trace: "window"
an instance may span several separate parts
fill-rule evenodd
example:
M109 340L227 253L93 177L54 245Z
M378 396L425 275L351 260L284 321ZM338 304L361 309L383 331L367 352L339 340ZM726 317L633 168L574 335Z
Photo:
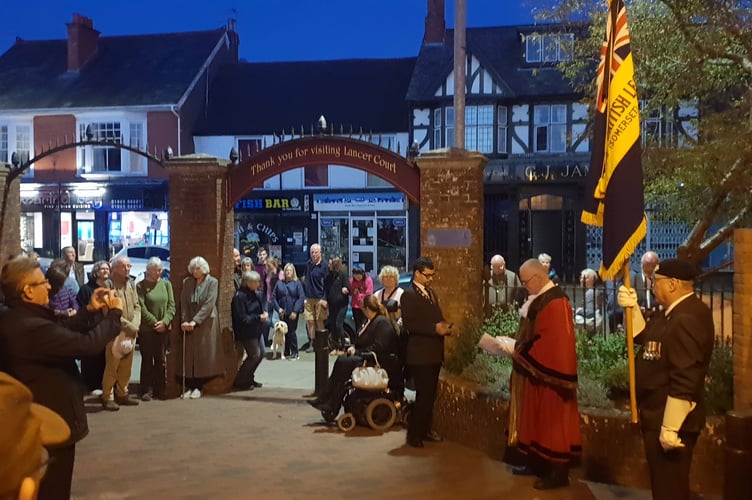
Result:
M0 126L0 162L9 163L8 144L8 127L5 125Z
M312 166L304 166L304 187L324 187L328 186L328 165L316 165Z
M560 34L556 33L541 34L537 33L533 33L525 37L526 48L525 46L526 62L530 63L545 62L558 62L571 60L573 52L574 40L574 35L569 33Z
M566 142L566 105L538 105L534 107L534 152L566 152Z
M666 111L661 107L657 109L649 109L646 101L640 101L640 110L644 113L641 125L641 142L643 147L671 147L673 140L673 123L670 112ZM649 111L642 111L647 109Z
M98 145L96 146L86 146L79 149L78 156L80 167L86 174L97 173L147 175L147 159L140 154L108 145ZM82 141L87 139L87 133L91 135L91 140L119 144L125 144L136 149L144 150L146 145L146 127L144 122L140 121L111 121L90 122L79 121L79 137Z
M489 153L493 152L493 105L484 105L482 106L466 106L465 111L465 147L469 150L475 150L484 153Z
M454 146L454 111L453 107L447 107L445 111L446 118L445 123L445 147L450 148Z
M31 126L20 125L16 127L16 152L21 165L30 159L31 133Z
M435 149L441 148L442 143L441 139L442 135L442 108L434 109L433 116L433 129L434 133L433 142L434 142L433 147Z
M130 123L129 146L136 149L143 151L145 142L144 137L144 127L143 123ZM146 175L147 173L147 160L144 156L134 152L129 152L130 166L130 172Z
M500 153L507 153L507 136L508 128L507 124L508 114L506 106L497 106L497 113L497 152Z

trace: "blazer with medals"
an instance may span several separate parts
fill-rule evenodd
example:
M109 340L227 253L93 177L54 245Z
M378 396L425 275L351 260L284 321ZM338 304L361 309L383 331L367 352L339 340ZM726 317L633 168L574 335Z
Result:
M687 416L681 428L681 432L699 433L705 422L704 393L705 379L714 345L714 325L710 309L695 295L691 295L676 305L667 317L663 311L651 321L644 330L634 340L643 345L636 360L636 390L641 422L644 429L659 430L662 423L667 396L694 402L698 404ZM648 341L660 342L660 358L650 359L644 355Z
M432 291L433 301L424 290L420 290L414 283L413 286L402 294L401 305L403 328L407 333L406 364L420 365L427 364L442 364L444 357L444 337L436 333L436 324L444 320L438 299Z

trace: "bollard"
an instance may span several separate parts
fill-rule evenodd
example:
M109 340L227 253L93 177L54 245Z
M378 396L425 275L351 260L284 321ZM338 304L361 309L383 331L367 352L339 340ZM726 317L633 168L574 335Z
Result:
M328 380L329 372L329 337L330 333L328 329L316 330L314 342L315 362L315 387L314 392L317 396L323 394Z
M749 473L752 469L752 411L737 411L731 410L726 413L726 446L724 452L725 463L724 470L724 500L747 500L752 499L752 478Z

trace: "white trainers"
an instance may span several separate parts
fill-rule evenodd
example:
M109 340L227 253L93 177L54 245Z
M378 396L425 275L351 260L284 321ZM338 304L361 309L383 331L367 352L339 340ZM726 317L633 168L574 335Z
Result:
M190 389L188 390L179 397L182 399L189 399L191 396L192 392Z
M190 393L190 398L193 399L197 399L201 397L201 391L197 388Z
M90 392L91 395L94 396L101 397L103 393L102 389L96 389Z

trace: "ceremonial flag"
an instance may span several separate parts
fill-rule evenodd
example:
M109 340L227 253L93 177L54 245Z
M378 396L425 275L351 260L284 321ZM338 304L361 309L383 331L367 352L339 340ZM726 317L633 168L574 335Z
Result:
M583 213L581 219L584 224L603 226L603 259L600 270L601 277L605 280L614 278L626 263L638 244L646 236L646 220L644 212L643 179L641 160L639 108L626 12L623 0L610 0L606 33L597 74L597 89L592 158L587 179Z

